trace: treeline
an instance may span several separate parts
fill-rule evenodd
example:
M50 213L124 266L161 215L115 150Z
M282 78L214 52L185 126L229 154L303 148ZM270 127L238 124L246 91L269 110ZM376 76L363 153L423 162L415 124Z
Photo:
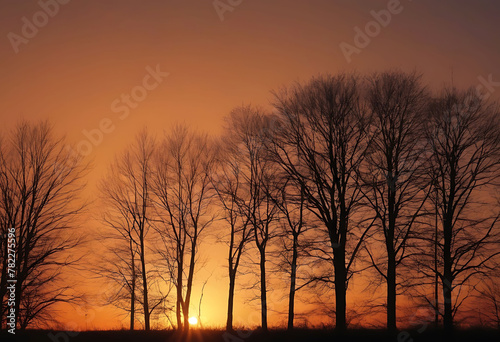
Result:
M139 320L148 331L154 318L166 317L178 330L188 331L193 286L201 281L196 279L200 247L211 232L218 232L227 247L228 296L226 329L233 330L233 307L243 259L250 254L257 259L253 268L257 274L262 329L267 330L269 273L277 270L287 276L288 328L293 329L297 291L327 295L333 291L335 328L342 332L348 327L347 293L351 279L364 275L385 291L384 307L388 330L397 329L398 298L404 295L432 308L436 322L451 330L464 303L475 296L485 324L500 324L499 292L495 282L500 254L499 225L500 128L498 108L474 89L462 90L447 87L438 93L429 91L415 73L387 72L364 77L347 74L321 76L273 92L272 112L253 106L236 107L224 120L224 133L216 139L178 125L158 140L143 130L125 152L118 155L99 186L101 211L98 218L108 227L96 238L104 242L103 262L92 270L117 286L108 302L124 310L130 319L130 330ZM78 241L63 238L78 207L68 210L75 182L82 176L81 160L60 160L60 140L48 140L52 150L43 155L44 140L37 135L50 129L27 124L21 126L34 145L3 144L1 179L1 207L2 231L16 226L21 250L27 261L19 257L18 278L27 285L19 287L19 316L28 323L50 311L50 305L34 312L32 298L71 301L65 290L55 292L57 276L70 261L60 264L61 256ZM1 253L2 273L0 292L6 312L6 255ZM39 185L49 186L42 208L34 197L41 196ZM62 238L64 245L44 243ZM0 238L4 254L7 233ZM39 220L33 213L45 214L46 220ZM37 259L42 250L48 258ZM43 286L32 286L43 278ZM29 158L24 148L35 156Z

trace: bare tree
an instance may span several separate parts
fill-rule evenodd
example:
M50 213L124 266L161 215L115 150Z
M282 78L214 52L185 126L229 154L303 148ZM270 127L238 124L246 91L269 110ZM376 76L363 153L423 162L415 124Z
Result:
M138 292L141 285L139 281L140 270L136 260L138 254L137 247L133 241L128 235L120 236L113 234L100 235L105 241L105 250L103 253L104 259L99 261L100 265L93 270L98 274L98 277L105 280L108 284L112 283L115 285L113 289L113 294L102 298L103 302L97 304L106 305L112 305L124 311L129 317L129 329L134 330L138 314L144 311L136 308Z
M273 157L294 181L303 188L308 210L323 224L328 234L333 259L336 306L336 330L343 332L346 328L346 293L354 261L368 230L361 231L356 235L351 224L353 213L359 205L362 195L358 178L360 164L363 160L366 147L367 123L360 99L358 80L355 76L340 75L318 77L304 85L299 85L275 94L275 106L279 113L282 124L281 134L276 137L271 148Z
M244 220L250 224L254 242L259 254L259 271L260 279L259 284L261 308L261 322L263 331L267 331L267 293L266 262L267 248L273 235L273 223L277 216L278 210L273 197L276 197L277 185L277 180L274 174L274 165L268 157L265 147L265 141L269 135L270 125L272 121L270 116L264 113L259 109L246 106L235 108L227 119L232 135L232 142L234 151L233 162L240 168L241 186L244 192L239 205L245 216Z
M379 250L379 245L371 243L366 250L375 269L383 279L387 288L386 304L387 308L387 328L392 331L396 330L396 306L397 290L400 280L397 271L411 255L409 249L414 226L422 215L428 192L428 183L424 177L424 152L426 148L423 136L423 116L425 112L426 94L420 83L420 77L413 73L388 72L371 76L367 97L368 103L372 116L371 135L370 144L365 163L361 173L364 185L363 190L367 204L375 219L375 227L374 238L384 245L384 253L373 253L374 249Z
M215 166L214 148L206 135L199 135L189 132L187 128L178 126L173 129L171 133L166 136L157 153L155 165L154 191L156 195L157 206L160 217L156 229L160 236L163 246L158 249L169 269L170 277L176 289L176 307L177 329L189 331L189 310L196 265L198 257L198 249L205 230L212 222L214 218L210 211L213 195L210 178Z
M299 266L299 256L306 257L309 242L302 241L304 233L308 230L305 220L306 212L304 190L302 186L298 188L285 176L279 190L278 198L275 201L280 213L280 217L284 218L285 223L281 225L283 232L280 237L282 244L280 251L281 256L286 268L285 272L289 273L290 281L288 295L288 314L287 329L291 331L294 327L295 307L295 296L297 291L309 284L311 280L305 281L304 284L297 285L297 280L299 280L297 273Z
M152 160L155 149L154 140L144 131L137 136L135 144L119 157L111 167L109 174L101 183L100 187L104 202L107 209L103 216L104 223L112 229L107 236L113 242L112 251L112 264L108 264L107 272L102 273L114 278L120 284L126 288L130 299L130 329L134 330L135 310L136 294L138 290L138 284L143 286L140 288L145 330L150 330L150 316L155 307L160 304L158 299L152 304L149 292L154 280L147 278L151 275L148 269L147 240L154 212L152 210L151 188L152 176Z
M498 217L496 213L489 215L484 206L488 197L483 192L497 184L500 168L500 135L499 116L496 106L485 102L474 90L462 91L448 89L431 104L427 121L426 137L431 147L431 154L429 162L429 172L433 180L433 199L439 219L440 227L438 239L428 244L437 244L439 261L436 268L430 261L428 268L438 274L442 284L444 307L443 321L445 329L450 330L454 327L454 316L463 300L454 300L454 288L460 290L471 278L492 268L495 256L499 254L498 247ZM484 210L475 210L481 206Z
M483 282L478 290L478 294L476 298L476 302L480 305L477 311L477 316L478 316L482 325L486 325L494 327L500 330L500 284L498 281L498 277L492 277L487 281Z
M233 330L233 319L234 295L238 270L243 252L248 243L251 239L252 235L250 220L250 214L243 211L249 207L241 204L246 202L247 191L245 191L241 166L236 160L236 155L238 151L234 149L234 144L225 140L219 151L218 164L218 168L216 173L212 182L220 203L223 214L223 219L228 223L229 233L226 239L228 247L228 271L229 283L228 302L226 330L230 331Z
M73 155L65 148L64 141L55 137L49 124L45 122L34 124L22 121L15 129L8 144L4 145L0 157L0 231L5 232L9 228L15 228L16 242L16 262L15 307L18 326L23 329L32 324L41 323L50 317L50 309L58 302L73 302L79 297L71 293L71 282L64 276L64 272L79 260L72 253L83 240L76 229L75 220L84 207L78 197L83 187L81 180L86 168L78 156ZM1 324L5 317L6 302L4 300L7 273L5 268L7 256L4 235L0 241L3 247L0 256L2 268L0 283L1 313Z

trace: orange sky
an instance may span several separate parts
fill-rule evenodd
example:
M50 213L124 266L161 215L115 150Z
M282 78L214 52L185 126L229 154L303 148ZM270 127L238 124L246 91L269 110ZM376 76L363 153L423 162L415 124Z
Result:
M93 199L96 181L102 177L111 159L132 141L139 128L146 125L156 135L178 121L215 133L219 132L223 117L234 107L243 104L266 105L272 97L269 90L325 72L358 71L362 73L391 68L421 71L427 83L436 87L451 81L452 69L455 85L478 85L481 77L500 81L500 47L498 43L500 8L498 1L436 0L401 0L398 13L391 16L391 21L348 63L339 46L343 42L354 45L355 27L365 30L365 25L374 20L371 11L386 10L392 1L346 0L273 1L244 0L220 19L212 0L73 0L61 6L32 37L17 45L11 42L13 35L22 36L25 16L31 24L41 9L38 1L0 0L0 73L1 133L6 134L20 118L32 120L50 119L58 133L66 134L75 145L87 139L81 131L97 129L103 120L115 128L112 132L103 134L102 142L93 147L89 157L96 166L89 176L88 198ZM198 274L201 281L213 273L206 287L202 311L206 324L224 325L227 280L223 267L225 254L214 253L211 249L224 250L220 246L203 249L208 265ZM124 120L111 108L112 103L142 84L148 67L155 69L158 64L161 71L170 73L154 89L150 90ZM110 327L119 324L107 317L108 309L102 309L88 327ZM237 322L246 323L253 309L240 300L236 306ZM195 292L193 310L197 311L199 292ZM498 87L494 87L493 98L499 98ZM78 317L75 313L67 312L68 317ZM85 329L81 318L74 318Z

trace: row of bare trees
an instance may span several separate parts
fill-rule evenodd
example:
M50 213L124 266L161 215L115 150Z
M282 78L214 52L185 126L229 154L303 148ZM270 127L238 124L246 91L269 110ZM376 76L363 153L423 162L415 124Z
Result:
M189 330L190 309L200 258L200 244L214 231L227 246L228 297L226 329L233 330L235 297L241 285L238 281L242 266L253 269L258 274L253 288L258 289L262 329L268 329L270 271L286 275L288 292L287 328L293 329L298 290L305 298L316 292L323 302L333 289L335 328L342 332L348 327L348 290L352 278L364 275L385 292L384 301L387 329L396 330L398 321L398 299L402 294L428 302L447 330L452 328L458 311L471 293L486 293L497 299L491 285L499 259L499 201L492 196L498 189L500 158L500 131L498 109L472 90L445 89L439 94L427 90L416 73L389 72L363 77L345 74L321 76L274 92L273 112L250 106L237 107L226 117L224 133L215 139L178 125L158 140L143 130L125 152L117 156L99 187L101 208L98 218L107 227L99 232L102 259L93 270L115 286L113 295L103 304L112 304L126 312L132 330L139 321L148 331L154 318L166 317L178 330ZM44 320L55 303L76 301L64 272L77 260L72 252L81 242L74 220L83 208L76 199L86 169L79 158L63 147L63 141L53 137L49 125L22 124L0 147L0 189L1 249L0 308L2 327L7 307L7 228L15 227L18 246L16 309L21 328ZM495 305L488 321L499 315Z
M174 129L158 144L145 130L139 134L135 142L113 163L108 175L100 184L104 208L102 217L108 229L103 235L107 244L106 261L95 271L116 283L118 289L116 297L111 297L110 301L130 314L130 329L134 329L137 312L142 313L144 329L149 330L151 317L157 309L161 314L169 311L168 298L171 289L175 289L175 305L176 327L181 330L189 330L188 322L199 244L205 230L213 222L213 216L209 210L213 195L210 178L215 164L215 151L207 136L194 133L181 126ZM140 303L141 307L136 309L136 303Z
M397 326L397 298L403 291L414 295L422 290L446 329L452 329L458 308L468 298L462 293L469 289L482 289L483 280L494 276L493 271L499 260L499 207L490 197L498 188L500 157L500 133L498 109L473 90L444 89L441 94L431 94L415 73L388 72L374 75L364 79L353 75L323 76L274 92L274 115L252 107L239 107L228 117L220 177L215 185L230 226L229 259L230 289L227 328L232 329L232 307L236 269L246 242L253 240L259 256L262 328L267 329L266 274L266 249L275 237L292 239L291 245L282 245L280 255L288 261L289 286L288 327L293 328L295 291L312 283L331 283L335 292L335 321L338 331L346 330L347 291L350 279L361 270L375 270L386 290L387 329L395 330ZM301 286L297 286L297 265L307 265L310 257L330 262L333 272L316 273L310 266ZM305 227L313 231L313 242L299 240ZM429 299L432 292L428 285L435 285L434 300ZM278 227L286 227L280 237ZM306 256L298 262L300 251ZM441 297L437 291L438 281L441 288ZM326 234L328 246L323 238ZM439 296L443 305L439 307Z

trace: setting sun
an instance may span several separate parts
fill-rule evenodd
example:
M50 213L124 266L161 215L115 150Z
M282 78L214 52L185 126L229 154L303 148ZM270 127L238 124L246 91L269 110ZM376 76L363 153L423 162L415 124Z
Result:
M198 323L198 319L195 317L190 317L189 320L188 319L190 325L196 325Z

